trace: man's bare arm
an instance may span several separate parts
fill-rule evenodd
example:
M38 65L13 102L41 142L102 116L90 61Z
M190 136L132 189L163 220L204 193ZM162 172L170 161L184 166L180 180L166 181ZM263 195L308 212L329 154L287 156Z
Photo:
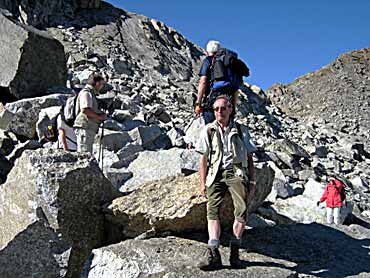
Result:
M200 171L199 169L200 177L200 192L202 196L206 197L206 184L207 166L208 160L206 155L201 155L200 160Z
M67 151L68 151L68 146L67 144L65 131L64 129L60 129L58 130L59 132L59 138L63 146L63 149Z
M98 121L105 121L107 118L105 114L102 114L100 115L96 113L90 108L83 108L82 110L82 114L83 113L89 118L94 119Z
M201 76L198 87L198 90L197 103L201 104L203 99L203 97L207 87L207 76Z

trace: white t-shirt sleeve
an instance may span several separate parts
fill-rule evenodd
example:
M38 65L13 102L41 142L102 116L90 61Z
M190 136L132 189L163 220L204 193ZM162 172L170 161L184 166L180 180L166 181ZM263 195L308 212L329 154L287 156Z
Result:
M92 108L93 104L93 99L91 93L86 90L84 90L80 92L79 99L80 109L91 108Z

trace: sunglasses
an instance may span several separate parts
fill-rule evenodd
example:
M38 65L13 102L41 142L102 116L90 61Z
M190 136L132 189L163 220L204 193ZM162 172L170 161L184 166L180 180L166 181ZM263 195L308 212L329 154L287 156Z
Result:
M220 106L218 107L214 107L213 111L214 110L216 112L222 111L221 112L225 111L232 106Z

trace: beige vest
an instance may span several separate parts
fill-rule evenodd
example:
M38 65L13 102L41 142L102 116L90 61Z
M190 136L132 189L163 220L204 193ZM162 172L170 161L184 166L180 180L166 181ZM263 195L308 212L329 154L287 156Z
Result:
M97 103L96 93L95 89L91 86L90 85L86 85L85 87L80 93L77 100L76 111L77 116L74 125L75 128L81 128L97 132L99 128L100 122L95 120L95 119L88 118L86 114L82 113L80 107L80 101L79 97L80 97L82 91L88 91L92 96L92 101L93 101L91 109L97 114L101 114L101 112L98 107L98 101Z
M206 186L210 186L214 182L221 165L223 156L223 147L218 125L216 121L207 125L207 130L214 130L214 134L211 139L210 146L212 146L211 151L209 155L208 168L206 180ZM233 123L231 127L230 134L233 157L233 169L236 175L248 181L248 153L246 148L242 140L238 135L238 130L234 123Z

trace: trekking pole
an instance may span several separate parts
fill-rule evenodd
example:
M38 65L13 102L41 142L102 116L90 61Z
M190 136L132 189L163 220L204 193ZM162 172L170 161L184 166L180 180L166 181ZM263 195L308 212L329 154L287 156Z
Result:
M102 129L100 138L99 143L100 143L99 150L98 161L99 159L99 165L101 162L101 168L103 173L104 173L103 164L103 159L104 155L103 144L104 130L104 122L102 122Z

